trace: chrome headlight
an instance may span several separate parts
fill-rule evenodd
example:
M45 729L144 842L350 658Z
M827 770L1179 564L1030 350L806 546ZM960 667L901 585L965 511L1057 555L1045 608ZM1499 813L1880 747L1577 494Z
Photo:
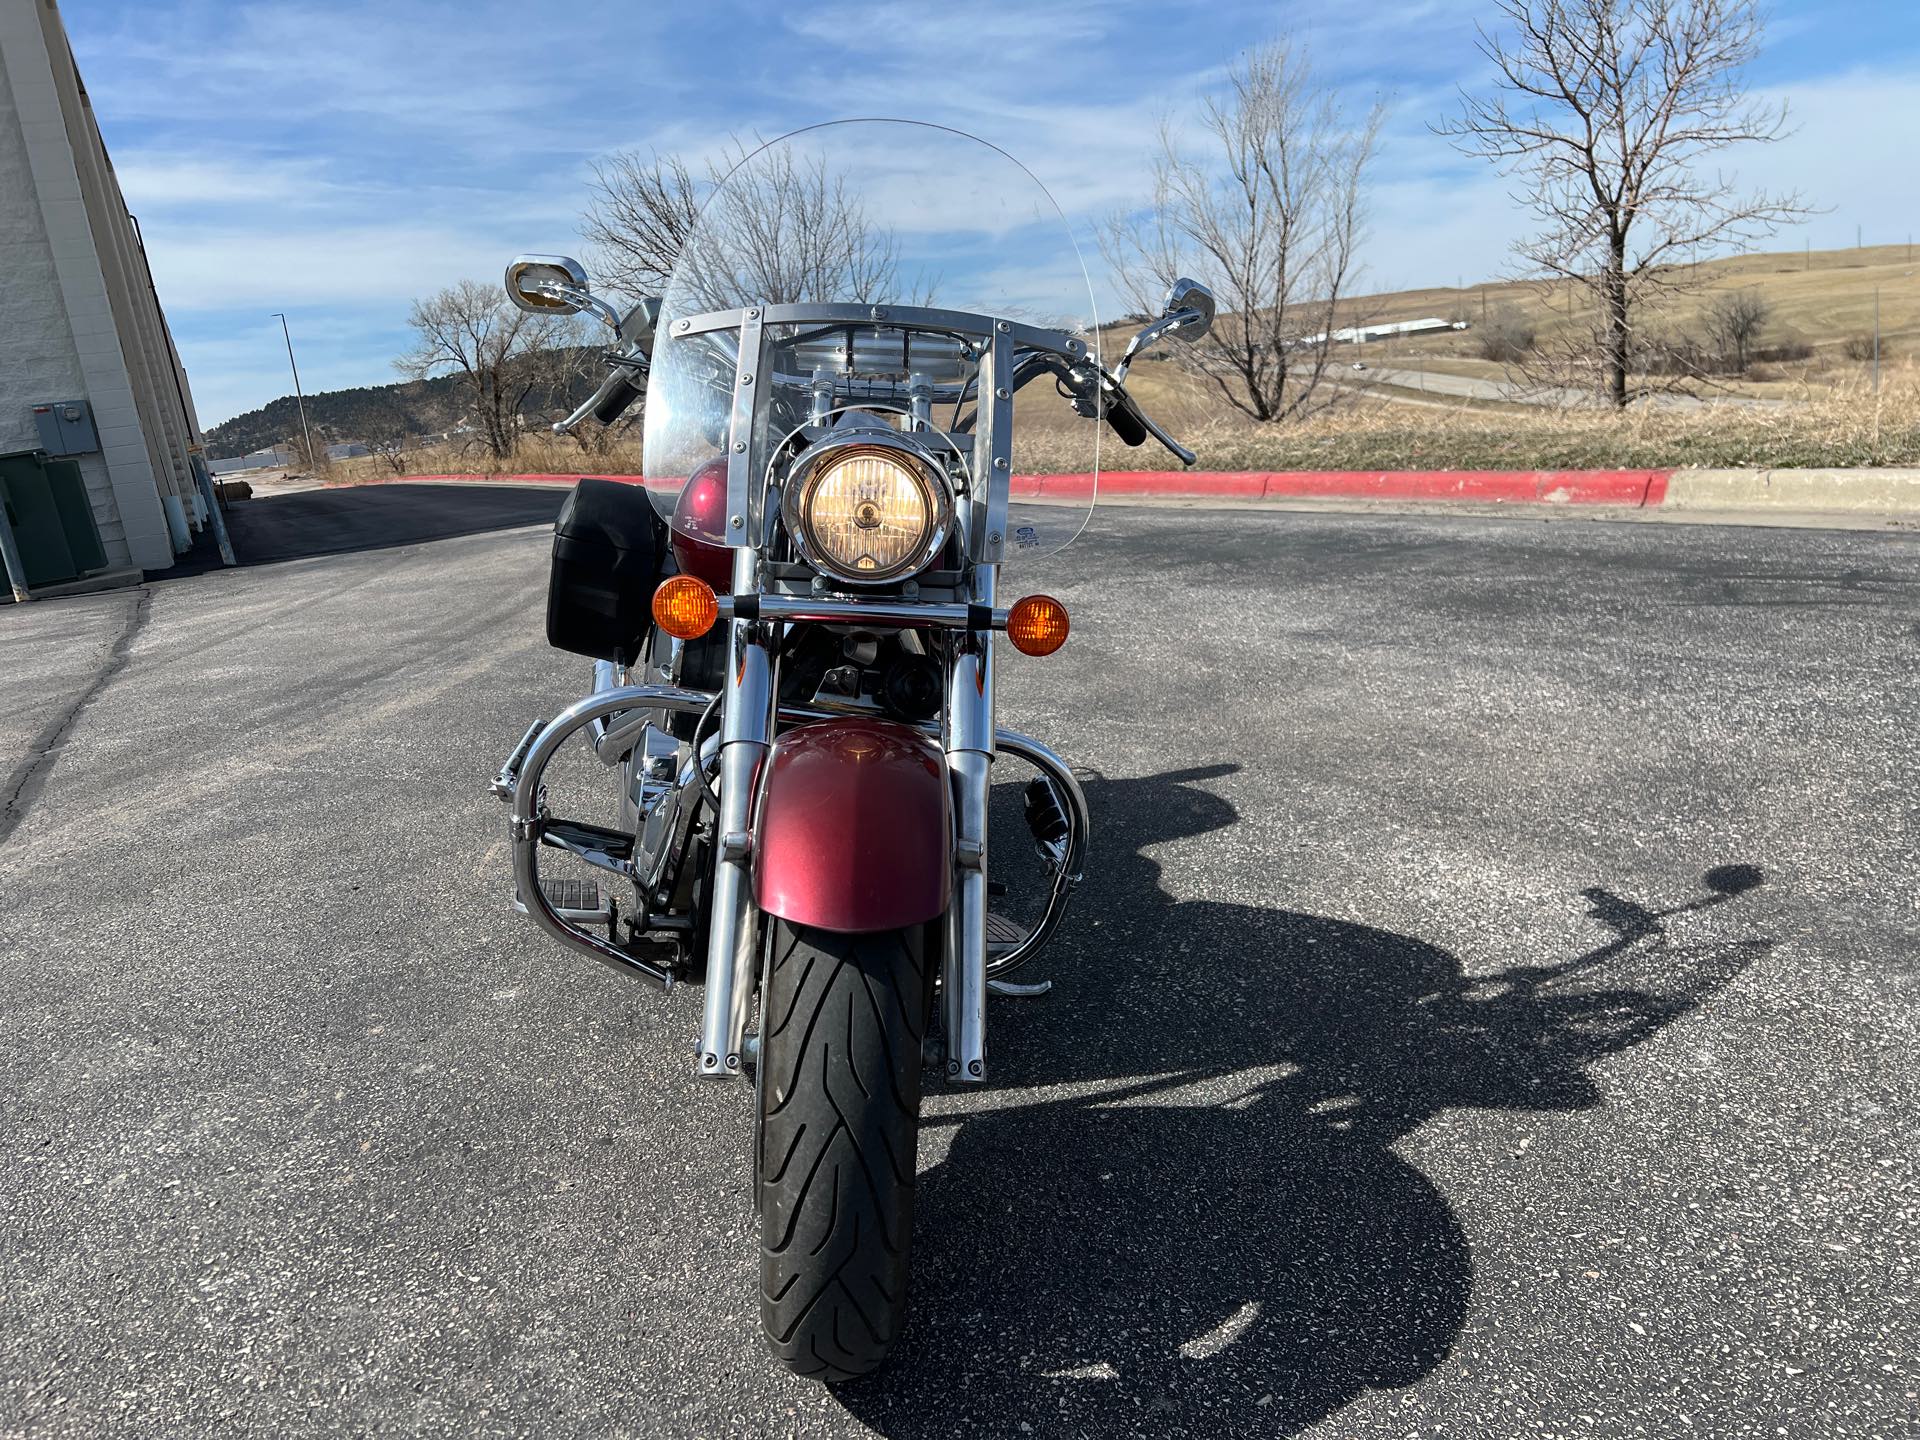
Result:
M851 584L881 584L906 578L930 565L944 544L952 515L952 497L943 473L933 459L906 439L888 434L871 433L824 442L801 456L785 488L784 521L802 556L816 569Z

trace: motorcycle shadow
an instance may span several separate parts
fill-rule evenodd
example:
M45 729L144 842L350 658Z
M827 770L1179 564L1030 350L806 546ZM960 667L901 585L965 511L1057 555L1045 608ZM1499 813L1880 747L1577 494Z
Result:
M1235 766L1087 784L1100 835L1070 944L1056 947L1054 995L1034 1006L1002 1001L994 1008L996 1080L1007 1087L971 1097L963 1113L929 1115L921 1144L940 1159L920 1177L913 1308L905 1336L883 1372L835 1391L848 1410L886 1435L1291 1433L1326 1417L1369 1390L1410 1385L1444 1359L1465 1318L1474 1272L1468 1241L1444 1194L1389 1147L1445 1108L1574 1111L1600 1103L1585 1064L1638 1043L1697 1006L1771 947L1765 939L1681 946L1666 936L1667 918L1727 901L1762 883L1758 870L1733 864L1707 872L1702 897L1660 912L1596 888L1584 892L1592 915L1615 933L1607 945L1565 961L1469 977L1456 956L1419 940L1356 924L1211 900L1174 901L1147 849L1233 824L1233 806L1195 785Z

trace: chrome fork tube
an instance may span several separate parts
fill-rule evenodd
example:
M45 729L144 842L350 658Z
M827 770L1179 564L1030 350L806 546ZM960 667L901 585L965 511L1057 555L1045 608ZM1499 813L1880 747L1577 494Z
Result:
M975 631L956 652L948 671L945 749L954 802L954 880L947 920L947 941L942 977L947 1045L948 1080L975 1084L985 1080L985 1021L988 884L988 806L995 735L992 633ZM997 566L982 563L974 571L970 595L974 604L993 605Z
M709 919L708 955L698 1073L704 1077L739 1074L746 1021L754 984L757 929L751 882L751 808L756 777L771 737L773 693L770 652L757 636L756 622L732 621L722 712L719 808ZM755 595L759 588L758 555L750 548L735 549L733 593Z

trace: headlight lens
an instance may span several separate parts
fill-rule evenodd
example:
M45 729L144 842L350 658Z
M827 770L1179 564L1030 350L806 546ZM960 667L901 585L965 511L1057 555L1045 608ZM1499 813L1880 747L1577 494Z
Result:
M802 547L816 564L848 580L872 584L899 578L922 568L931 557L928 552L945 520L945 496L923 464L912 456L882 445L859 445L822 458L803 476L795 510Z

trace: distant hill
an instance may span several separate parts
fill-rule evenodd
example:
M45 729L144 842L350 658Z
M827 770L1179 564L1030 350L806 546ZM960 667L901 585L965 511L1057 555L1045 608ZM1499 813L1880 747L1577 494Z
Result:
M1920 262L1906 244L1822 251L1806 249L1725 257L1675 269L1693 289L1660 315L1649 315L1643 323L1668 327L1683 336L1700 337L1706 308L1732 290L1754 291L1770 309L1763 344L1798 341L1839 358L1848 342L1872 335L1877 315L1883 345L1909 355L1920 338ZM1430 317L1463 319L1474 326L1504 310L1523 316L1544 336L1588 324L1580 296L1570 314L1568 288L1540 282L1493 280L1457 288L1441 286L1352 297L1341 306L1340 324L1388 322ZM1396 351L1416 355L1473 351L1475 337L1468 333L1401 342ZM1103 348L1117 349L1137 326L1118 321L1104 329Z
M1814 367L1858 362L1852 354L1878 325L1885 355L1908 356L1920 348L1920 290L1913 255L1905 245L1857 249L1753 254L1702 262L1696 270L1700 291L1685 297L1663 321L1683 336L1701 336L1703 308L1735 288L1756 291L1772 309L1762 345L1796 344L1812 349ZM311 394L305 402L316 441L368 443L393 434L436 435L459 425L463 406L455 380L442 378ZM1358 297L1342 306L1341 323L1459 317L1478 327L1484 318L1509 309L1530 321L1544 337L1585 320L1565 309L1564 290L1534 282L1493 281L1458 288L1440 287ZM207 438L215 458L240 455L297 437L300 419L290 394L211 429ZM1166 365L1135 371L1143 399L1163 421L1196 424L1222 410L1216 396ZM1399 342L1379 349L1402 362L1463 357L1455 368L1476 366L1477 336L1472 330ZM585 398L604 372L589 355L565 402L568 410ZM1111 362L1139 321L1111 322L1102 340ZM1341 353L1342 360L1376 353L1370 348Z
M464 404L458 380L450 375L420 381L405 381L309 394L305 397L306 418L317 443L373 442L387 437L436 435L456 427L462 422ZM259 408L234 417L205 431L210 454L217 459L238 456L299 438L300 418L295 396L287 394ZM589 395L604 372L590 355L569 390L564 408L572 408ZM527 407L531 418L541 419L558 406L543 403Z
M317 438L332 443L367 440L395 425L417 435L441 428L431 422L454 407L453 383L450 377L422 382L402 382L311 394L305 397L307 419ZM213 427L205 433L209 451L216 458L238 456L300 437L301 421L295 397L291 393Z

